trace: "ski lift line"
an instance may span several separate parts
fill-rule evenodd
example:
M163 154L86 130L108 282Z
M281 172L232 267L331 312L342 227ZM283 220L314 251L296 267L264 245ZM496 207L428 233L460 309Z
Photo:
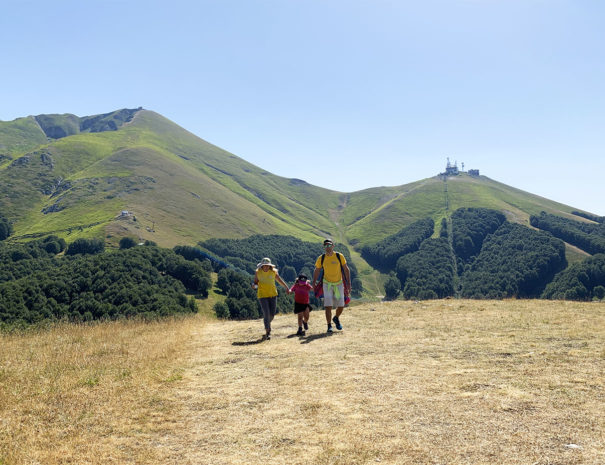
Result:
M449 195L447 183L447 177L444 177L444 186L445 208L446 215L445 216L447 227L448 234L447 238L449 246L451 258L454 270L453 282L454 292L454 297L459 297L459 280L457 266L457 262L456 257L453 246L453 228L451 215L449 215Z

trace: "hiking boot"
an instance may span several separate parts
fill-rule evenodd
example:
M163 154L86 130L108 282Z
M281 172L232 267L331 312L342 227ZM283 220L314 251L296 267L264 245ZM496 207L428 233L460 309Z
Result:
M303 322L304 328L304 330L308 330L308 324L307 322Z
M271 335L269 334L266 335L266 340L270 340L271 339Z
M299 327L297 332L296 335L299 336L304 336L305 333L302 327Z
M328 325L327 329L327 333L331 333L333 332L332 325Z
M343 329L338 317L334 317L333 319L333 323L334 321L336 327L338 330L342 330Z

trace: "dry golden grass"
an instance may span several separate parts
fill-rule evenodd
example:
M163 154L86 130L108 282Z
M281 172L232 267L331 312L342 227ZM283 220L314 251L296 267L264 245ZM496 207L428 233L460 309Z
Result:
M174 397L175 386L180 382L185 368L183 362L191 342L192 327L201 325L201 317L155 323L128 322L99 324L92 326L61 325L47 330L19 335L0 335L0 464L92 464L163 463L169 454L154 446L157 437L175 431L172 412L182 408Z
M342 320L345 330L326 337L323 312L313 312L307 337L294 337L294 315L276 316L272 341L258 342L263 331L261 321L213 322L198 318L157 324L118 324L81 328L66 327L35 335L2 337L0 361L0 463L13 464L103 463L240 464L605 464L605 307L602 303L445 300L415 303L366 304L346 310Z

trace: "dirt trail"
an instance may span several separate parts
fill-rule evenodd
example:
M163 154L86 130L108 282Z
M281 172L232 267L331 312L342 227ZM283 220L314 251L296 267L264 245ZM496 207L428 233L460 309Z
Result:
M604 364L600 342L605 330L605 306L538 301L472 301L458 300L361 305L345 311L342 320L344 331L325 335L323 312L312 312L308 337L295 337L294 315L277 315L271 341L261 342L261 321L213 322L199 327L189 350L190 356L174 400L181 408L165 431L154 443L170 464L329 464L508 463L603 463L602 446L605 423L601 415ZM563 334L573 334L573 349L569 348ZM565 448L570 443L581 444L581 449Z
M344 399L330 400L331 392L337 395L339 379L331 374L339 371L334 354L346 355L345 347L360 331L350 326L352 316L346 310L342 324L349 324L348 331L327 336L324 332L325 322L323 312L312 312L308 338L295 337L294 315L277 315L273 325L273 338L269 341L261 341L262 321L228 322L209 323L198 329L190 354L189 368L183 377L182 388L177 392L175 400L181 405L180 416L174 420L184 425L177 436L165 436L158 445L173 464L320 463L310 458L321 456L326 445L335 443L331 433L339 414L327 415L333 408L350 410ZM325 392L317 394L318 383Z

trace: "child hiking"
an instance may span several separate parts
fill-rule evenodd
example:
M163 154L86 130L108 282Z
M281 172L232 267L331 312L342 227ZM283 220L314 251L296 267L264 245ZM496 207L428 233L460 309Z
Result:
M309 282L306 275L300 273L294 285L290 288L290 292L294 292L295 296L294 312L297 316L298 322L298 330L296 335L300 336L304 336L307 329L308 331L308 321L311 308L310 303L309 292L313 289Z
M313 278L313 287L314 289L323 270L323 285L324 305L327 324L327 332L332 333L332 320L339 331L343 329L339 319L344 309L345 303L345 294L349 296L351 283L350 276L350 271L347 265L345 257L341 254L334 251L334 245L332 240L326 239L323 244L326 252L317 258ZM332 318L332 308L336 306L336 313L333 319Z

